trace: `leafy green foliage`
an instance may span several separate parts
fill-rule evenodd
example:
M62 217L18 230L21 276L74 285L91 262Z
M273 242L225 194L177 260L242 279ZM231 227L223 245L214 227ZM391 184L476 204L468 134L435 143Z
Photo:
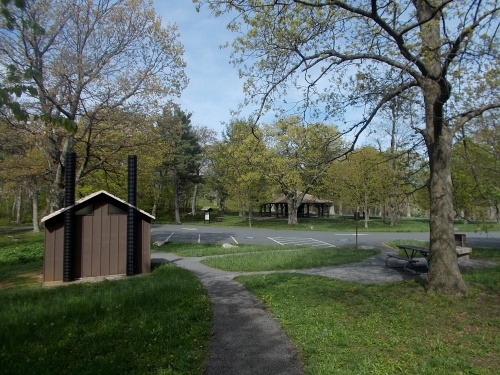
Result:
M159 173L162 178L163 182L169 182L173 189L174 199L175 219L177 223L181 223L180 212L180 197L188 190L188 185L200 183L202 180L200 173L201 166L202 150L198 136L192 127L190 118L192 114L182 111L178 105L169 105L164 107L162 115L157 121L157 125L161 141L164 145L162 165L158 169Z
M498 219L500 202L500 187L498 183L500 179L500 171L498 167L500 160L500 129L494 116L484 116L475 122L453 147L453 165L454 201L456 209L464 220L471 220L475 218L488 218L486 214L487 210L493 210L489 215Z
M262 133L258 127L254 126L252 120L232 120L227 126L221 142L211 148L210 157L210 171L211 177L209 181L220 192L223 209L226 204L226 196L232 197L241 211L250 210L253 205L257 205L269 197L269 180L266 167L265 144L261 141Z
M279 192L285 195L288 204L289 224L297 225L297 211L306 194L322 183L326 176L326 172L331 163L345 153L339 132L335 126L322 123L304 123L297 115L277 121L265 127L264 134L267 146L265 171L276 186L279 186Z
M83 1L59 0L55 3L47 1L28 1L22 11L9 4L9 11L13 18L10 29L0 33L0 43L6 52L2 61L3 71L11 77L2 75L2 85L8 85L6 78L10 78L9 92L3 98L23 94L11 108L30 121L21 122L6 111L2 111L7 123L27 138L26 142L41 149L45 164L45 174L34 189L28 192L34 196L40 191L47 192L50 209L58 209L62 206L65 156L66 152L79 151L76 177L78 182L97 170L102 174L95 179L113 186L120 172L121 162L115 162L119 155L133 152L135 147L147 144L152 146L152 142L144 142L140 125L133 123L139 118L144 123L148 115L157 111L160 101L179 95L188 82L184 73L183 46L178 40L178 30L174 24L163 24L155 12L152 3L144 0L118 1ZM154 120L148 119L151 128ZM89 185L93 182L85 179Z

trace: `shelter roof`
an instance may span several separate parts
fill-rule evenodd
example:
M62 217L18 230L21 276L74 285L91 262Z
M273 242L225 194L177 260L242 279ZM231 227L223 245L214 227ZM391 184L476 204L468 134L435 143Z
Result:
M152 219L155 219L155 217L133 205L105 191L103 190L91 194L76 201L73 207L77 207L100 195L104 195L113 200L124 204L129 207L132 207L142 214ZM71 207L64 207L42 218L40 222L44 222L52 218L61 214Z
M329 205L333 202L329 201L320 199L310 194L305 194L304 198L302 202L304 204L327 204ZM268 202L272 204L287 203L287 198L285 194L281 194L281 195L271 202Z

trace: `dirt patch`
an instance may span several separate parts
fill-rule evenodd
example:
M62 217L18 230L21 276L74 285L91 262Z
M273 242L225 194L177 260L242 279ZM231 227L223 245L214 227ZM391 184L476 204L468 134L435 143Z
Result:
M3 290L22 285L42 285L43 275L41 272L28 272L26 273L20 274L1 282L0 283L0 290Z

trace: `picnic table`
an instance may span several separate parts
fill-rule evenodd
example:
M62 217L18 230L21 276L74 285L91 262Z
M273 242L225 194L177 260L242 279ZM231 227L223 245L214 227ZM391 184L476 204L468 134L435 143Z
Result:
M396 245L399 249L403 250L406 256L405 257L394 254L388 254L386 261L386 266L392 268L404 268L405 272L412 273L418 273L415 269L419 262L419 260L415 258L418 256L425 258L426 263L425 266L428 271L429 265L429 249L424 247L412 245ZM404 262L393 262L394 258Z

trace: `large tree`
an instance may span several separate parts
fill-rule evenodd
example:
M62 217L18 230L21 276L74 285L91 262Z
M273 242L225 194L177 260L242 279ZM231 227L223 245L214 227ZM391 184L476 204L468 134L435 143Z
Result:
M497 119L486 116L474 122L474 126L466 133L460 134L460 141L454 145L453 156L453 181L455 188L455 205L461 216L465 220L481 218L495 219L498 223L500 216L500 125ZM488 209L490 211L487 217Z
M428 276L428 289L445 293L464 293L467 287L461 275L455 253L453 220L454 214L451 175L451 148L454 134L472 119L489 111L494 113L500 107L498 77L499 67L498 19L500 6L497 0L406 0L395 1L280 0L193 0L197 3L207 3L219 12L237 12L240 16L235 18L229 27L242 33L234 42L234 63L240 67L242 76L247 78L246 89L249 100L258 99L263 109L272 104L293 85L303 90L302 104L309 109L316 103L323 104L319 109L328 116L347 110L351 116L360 113L360 121L351 125L356 139L377 115L380 110L399 97L416 97L415 102L422 104L421 127L414 128L425 140L429 159L430 175L428 182L430 201L430 250L431 266Z
M330 167L330 172L328 179L331 185L331 189L337 189L340 193L340 197L343 203L349 204L353 209L364 213L364 222L365 228L368 228L370 214L370 210L377 205L381 204L388 195L390 191L393 172L390 168L388 161L384 154L371 147L363 147L350 154L345 161L332 163Z
M159 100L180 94L187 82L184 72L183 48L179 41L175 25L163 26L151 3L145 0L27 0L23 11L9 5L12 22L0 30L0 62L2 70L8 68L23 73L24 80L18 83L36 87L36 94L25 100L24 107L30 114L52 119L46 123L43 132L47 137L45 153L52 168L51 206L54 210L62 205L65 153L73 150L76 142L86 142L94 137L93 129L96 124L108 120L107 115L117 110L143 113L157 106ZM62 123L78 123L79 131L76 135L61 132L51 124L58 117ZM90 159L86 147L83 157L85 163ZM25 126L29 132L30 121Z
M164 160L161 168L163 175L172 182L174 197L175 222L181 224L180 207L180 202L181 196L187 192L189 185L195 184L193 188L202 180L200 174L201 166L202 150L198 136L194 130L191 123L191 114L184 111L177 105L165 106L162 116L157 123L161 138L165 141Z
M288 225L298 225L298 209L302 203L305 195L321 183L325 176L331 161L344 152L344 148L340 139L338 130L335 126L317 122L305 124L299 116L292 116L278 121L265 127L264 137L267 148L263 169L269 178L282 194L286 196L288 208Z
M264 200L269 187L267 181L265 151L265 144L252 134L252 120L234 119L227 125L221 141L212 147L211 158L211 165L209 181L218 189L224 192L238 203L241 217L245 217L245 212L248 208L249 226L251 226L253 214L253 208ZM260 134L260 130L254 128L253 132Z

